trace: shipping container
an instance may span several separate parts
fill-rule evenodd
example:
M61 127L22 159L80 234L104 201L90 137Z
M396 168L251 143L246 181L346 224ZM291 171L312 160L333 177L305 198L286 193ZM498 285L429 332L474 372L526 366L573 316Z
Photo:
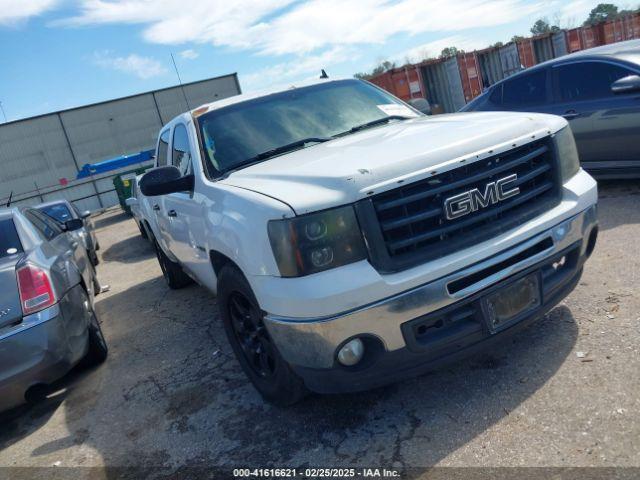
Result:
M568 49L569 53L581 50L592 48L603 44L603 30L602 25L594 25L590 26L583 26L566 31L568 42Z
M516 73L522 69L521 63L517 46L515 43L511 43L499 48L500 59L504 78L506 78Z
M406 65L406 66L387 71L368 80L403 100L408 101L413 98L426 98L418 68L414 65Z
M462 84L457 57L453 57L449 59L425 62L421 64L421 74L424 84L424 89L427 93L427 98L435 112L442 112L449 113L456 112L466 104Z
M519 55L521 64L524 68L528 68L533 66L537 63L533 47L533 42L531 38L526 38L517 42Z
M547 34L539 36L533 38L533 46L536 59L537 63L542 63L542 62L550 60L554 58L554 54L552 34Z
M566 33L563 29L562 31L557 32L552 35L552 40L554 57L557 58L568 54L567 41Z
M458 63L464 96L467 103L477 96L483 91L483 88L479 65L475 52L468 53L465 53L458 56Z
M498 48L493 47L476 52L477 57L480 68L482 82L484 87L488 87L496 83L504 78L500 56L500 52Z
M608 44L628 40L640 38L640 14L633 14L635 15L630 15L606 22L602 27L603 31L603 43Z

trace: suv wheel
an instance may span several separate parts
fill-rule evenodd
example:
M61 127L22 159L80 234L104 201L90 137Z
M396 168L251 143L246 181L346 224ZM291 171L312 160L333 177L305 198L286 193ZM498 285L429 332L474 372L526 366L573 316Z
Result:
M287 362L282 358L263 323L263 314L246 279L236 266L227 265L222 268L218 278L218 305L228 339L235 354L243 370L255 387L266 400L280 406L287 406L298 402L306 395L307 391L301 378L295 374Z
M156 253L163 275L168 286L172 289L180 289L194 282L193 280L184 272L179 264L168 258L156 241L154 245Z

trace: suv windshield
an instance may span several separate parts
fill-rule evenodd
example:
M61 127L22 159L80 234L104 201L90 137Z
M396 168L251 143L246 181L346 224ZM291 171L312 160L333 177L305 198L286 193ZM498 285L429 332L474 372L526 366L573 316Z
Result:
M313 145L339 135L351 133L352 129L372 122L370 127L385 122L384 118L395 119L419 116L417 112L387 93L367 83L357 80L342 80L289 90L243 102L214 110L198 118L198 122L208 171L214 174L221 174L291 150Z

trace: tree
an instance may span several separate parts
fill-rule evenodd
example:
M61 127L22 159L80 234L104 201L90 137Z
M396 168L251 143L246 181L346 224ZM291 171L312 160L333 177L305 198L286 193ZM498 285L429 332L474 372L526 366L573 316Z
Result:
M459 50L457 47L453 46L451 47L447 47L443 49L440 55L440 58L447 58L455 56L464 52L463 50Z
M355 78L362 79L368 79L372 77L376 76L389 70L396 68L395 62L391 62L387 60L383 60L370 72L359 72L353 75Z
M510 43L514 43L519 42L525 39L525 36L515 35L511 38Z
M504 46L504 43L500 41L499 41L494 44L490 46L493 48L500 48Z
M530 31L533 35L537 35L549 33L555 33L561 29L556 25L551 25L546 17L544 17L537 20L531 28Z
M618 7L613 4L608 4L602 3L597 5L594 9L592 9L587 19L584 23L584 25L593 25L607 20L614 19L618 16Z

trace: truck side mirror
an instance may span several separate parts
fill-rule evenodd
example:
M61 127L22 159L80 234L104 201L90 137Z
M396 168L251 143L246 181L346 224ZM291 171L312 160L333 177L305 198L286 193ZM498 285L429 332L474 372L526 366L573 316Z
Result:
M81 211L80 218L84 219L87 218L91 215L91 211L87 210L86 210L82 212Z
M70 219L65 222L64 225L66 231L75 231L80 229L84 227L84 223L83 223L82 219Z
M144 174L139 183L140 189L145 196L156 196L179 192L192 192L194 187L195 178L193 174L191 175L182 176L178 168L174 166L163 166L151 170Z
M422 113L426 115L431 115L431 107L428 101L424 98L416 98L409 100L409 104L416 109Z
M629 75L618 80L611 85L611 89L612 93L617 94L623 94L636 92L640 91L640 76L636 75Z
M125 200L125 204L130 207L138 204L138 202L137 198L133 197L130 197Z

